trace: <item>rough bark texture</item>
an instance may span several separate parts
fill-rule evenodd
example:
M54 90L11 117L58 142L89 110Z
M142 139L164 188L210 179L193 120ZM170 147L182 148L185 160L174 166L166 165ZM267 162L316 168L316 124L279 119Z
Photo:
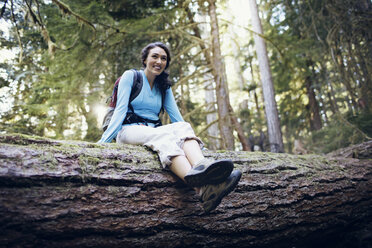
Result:
M245 151L251 151L250 145L248 139L245 135L244 131L238 120L238 119L235 115L232 107L230 103L229 105L229 110L232 124L234 125L235 129L237 132L238 138L242 145L242 150Z
M209 5L208 9L209 13L211 27L212 47L212 61L213 75L215 80L216 86L216 95L218 114L219 118L218 120L222 143L222 149L233 150L235 149L233 131L230 115L229 106L230 104L228 87L226 73L226 69L224 64L224 60L221 54L219 34L219 29L217 16L216 9L216 0L208 0Z
M313 86L311 77L310 76L306 78L306 83L305 81L307 93L309 101L309 105L310 125L311 130L319 130L322 128L322 124L319 107L316 97L316 95Z
M253 29L256 34L254 34L254 38L257 56L259 63L263 94L264 96L265 110L267 122L267 127L270 145L270 152L284 152L284 148L279 118L275 96L273 82L267 52L265 41L257 34L263 34L261 23L258 12L258 8L255 0L249 0L251 18Z
M298 156L282 154L251 152L204 152L207 157L222 158L231 158L243 174L237 189L223 200L216 210L207 215L203 214L197 195L169 172L161 169L156 154L142 147L111 144L101 145L84 142L60 141L17 135L1 135L0 143L0 247L286 247L342 247L371 247L372 211L372 180L371 143L352 149L354 154L370 154L364 159L310 155ZM341 156L349 153L337 152L334 156Z
M366 159L371 159L372 157L372 140L369 141L361 144L360 144L345 148L340 149L335 151L328 154L328 156L335 157L351 158Z
M207 112L206 117L206 122L209 126L207 130L208 136L209 149L216 150L220 150L221 148L221 143L219 138L220 134L218 126L218 120L217 111L215 107L215 94L213 85L209 79L207 74L205 74L204 76L205 100L206 106L205 111Z

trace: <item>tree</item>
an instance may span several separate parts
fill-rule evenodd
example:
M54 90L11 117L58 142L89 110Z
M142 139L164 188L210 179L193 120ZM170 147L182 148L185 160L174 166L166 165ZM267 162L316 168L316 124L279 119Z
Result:
M209 146L208 146L210 149L217 150L221 149L221 144L219 137L218 121L218 117L216 113L215 104L216 103L215 96L215 91L213 87L212 81L205 78L205 101L207 105L206 110L207 112L206 117L208 129L207 131L208 133Z
M168 44L174 54L170 72L176 99L186 120L190 122L203 140L207 140L209 123L205 119L206 114L205 105L199 98L204 86L204 75L213 74L211 35L209 31L197 36L196 28L209 27L210 22L198 21L199 15L209 16L207 1L168 1L148 0L141 2L131 0L97 1L72 1L12 0L1 3L1 20L8 23L10 32L4 32L0 38L1 48L11 49L17 54L14 60L9 59L0 65L0 93L1 114L0 129L6 132L20 132L58 138L97 140L101 133L99 121L97 117L98 107L104 107L106 98L111 94L113 82L124 70L141 66L138 57L139 50L149 42L160 40ZM372 4L365 0L308 1L262 0L260 6L265 40L270 61L271 71L286 150L291 151L295 139L301 139L310 150L320 152L364 141L372 137L371 90L371 56L364 56L372 53L371 38L368 27L372 25L369 16ZM246 62L241 64L242 76L252 72L252 83L248 88L251 98L240 104L249 108L238 110L239 115L229 112L230 122L237 124L233 126L243 147L247 136L262 131L266 133L261 103L262 93L253 82L259 82L258 64L251 51L252 40L242 40L252 29L239 27L239 36L236 40L240 50L239 60ZM225 18L219 18L220 47L229 47L230 40L222 38L239 26ZM221 0L218 11L223 16L228 9ZM229 85L231 98L239 95L233 85ZM184 6L189 6L197 21L193 22ZM2 108L9 103L12 108ZM225 72L219 72L224 79ZM221 56L230 55L225 51Z
M211 28L212 44L209 44L202 41L202 30L196 24L194 16L187 3L184 7L190 22L193 26L194 35L199 41L198 46L199 44L201 50L214 78L218 115L219 131L221 135L222 144L221 148L227 149L227 144L230 144L228 149L233 149L234 143L233 128L234 127L238 134L239 141L241 142L243 150L249 150L248 142L240 123L235 115L229 99L229 93L226 75L226 71L224 61L221 54L220 47L218 23L215 1L210 1L208 7L208 13L211 19L210 24ZM208 49L208 45L213 48ZM232 123L233 127L229 127Z
M307 93L309 100L309 104L310 112L309 110L310 118L310 126L311 130L319 130L322 128L322 124L321 119L319 112L319 108L318 103L316 99L315 92L313 85L313 81L315 80L310 76L315 74L311 73L305 80Z
M372 153L372 141L334 153L332 158L317 155L297 156L286 154L250 153L229 151L225 153L203 152L208 157L230 157L237 167L244 172L236 190L223 200L216 210L207 215L203 214L196 194L182 182L161 168L156 154L140 146L109 144L101 145L87 142L61 141L13 134L0 136L0 235L1 245L8 247L125 247L302 247L317 247L366 248L372 233L364 231L371 227L372 219L371 203L372 167L370 160Z
M216 0L208 0L209 5L208 12L210 17L211 25L212 51L212 55L211 59L214 78L216 85L216 97L218 109L219 117L219 127L221 135L222 140L223 148L230 150L234 150L234 139L232 126L230 116L229 106L230 106L228 87L226 76L226 71L223 59L221 55L219 35L219 30L216 9Z
M258 9L257 7L256 0L249 0L252 20L253 28L255 32L254 36L258 60L259 60L259 63L261 75L261 80L265 103L265 110L267 122L268 133L270 145L271 152L284 152L284 148L280 126L279 118L275 98L275 96L270 67L265 43L261 36L262 34L262 28L258 13Z
M337 147L341 147L366 140L371 136L369 129L364 125L371 122L367 109L360 90L368 78L363 76L369 73L362 73L363 63L359 63L368 57L359 58L358 52L363 50L365 54L369 53L365 28L369 23L366 12L370 6L354 1L339 0L331 3L322 2L294 1L261 1L264 12L263 24L266 32L265 37L267 41L273 77L275 85L276 95L280 100L278 104L282 128L285 133L286 145L290 151L294 139L306 139L307 146L317 152L322 149L326 152ZM358 129L366 134L362 136ZM369 91L365 87L364 94Z
M171 32L180 24L176 9L173 5L154 0L141 3L130 1L112 1L108 2L96 1L47 1L36 0L34 1L11 1L15 8L10 8L10 4L4 4L4 16L7 21L13 20L12 15L18 28L14 28L7 42L9 48L17 47L18 43L10 42L16 34L20 33L23 46L23 63L9 66L13 76L8 79L10 84L15 84L19 90L12 92L15 99L15 106L7 113L2 116L2 125L9 132L24 132L30 134L35 133L57 138L97 140L101 133L95 110L98 105L103 105L107 97L111 93L113 82L127 69L141 67L138 55L143 46L155 40L168 41L170 46L175 46L174 53L191 44L186 40L177 43L179 32ZM168 25L169 31L164 27Z

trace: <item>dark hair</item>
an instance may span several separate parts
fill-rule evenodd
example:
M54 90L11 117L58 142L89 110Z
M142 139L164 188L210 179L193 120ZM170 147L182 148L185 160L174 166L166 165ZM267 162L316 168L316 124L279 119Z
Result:
M167 55L167 61L166 66L163 72L155 78L154 83L156 87L157 87L163 92L169 88L170 88L172 84L170 80L168 78L169 74L165 71L168 67L171 60L170 50L169 49L164 43L160 42L155 42L149 44L142 49L141 56L142 65L146 68L145 60L146 60L151 49L158 47L162 48L166 53Z

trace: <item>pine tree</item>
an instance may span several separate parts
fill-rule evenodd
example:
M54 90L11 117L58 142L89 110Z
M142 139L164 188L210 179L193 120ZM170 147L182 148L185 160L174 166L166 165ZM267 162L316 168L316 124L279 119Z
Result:
M284 152L284 148L280 126L278 113L276 104L273 84L269 62L265 43L263 39L259 36L263 33L257 7L256 0L249 0L250 6L252 22L255 33L254 37L257 51L257 55L259 62L261 75L261 79L265 103L265 111L267 120L267 124L270 147L271 152Z

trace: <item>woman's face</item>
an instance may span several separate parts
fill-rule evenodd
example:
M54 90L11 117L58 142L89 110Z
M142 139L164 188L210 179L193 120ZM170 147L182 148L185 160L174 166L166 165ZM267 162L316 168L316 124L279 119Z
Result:
M164 70L166 66L167 62L167 55L164 49L163 49L159 47L155 47L150 50L148 55L145 61L144 62L146 66L145 71L146 71L155 75L160 75Z

